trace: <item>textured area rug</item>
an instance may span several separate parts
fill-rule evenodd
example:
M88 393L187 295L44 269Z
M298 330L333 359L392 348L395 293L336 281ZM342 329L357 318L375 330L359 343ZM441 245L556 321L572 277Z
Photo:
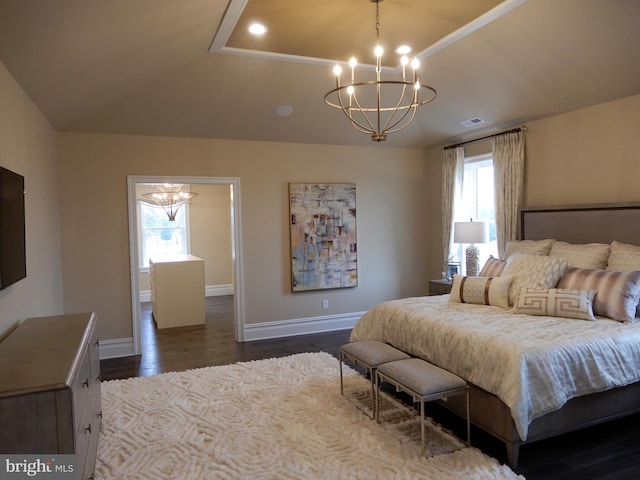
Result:
M428 458L421 456L419 420L408 411L383 401L382 424L369 419L346 397L340 395L338 361L327 353L305 353L278 359L272 359L122 380L109 381L102 384L103 425L99 440L95 479L375 479L523 479L508 468L474 448L467 448L457 439L433 424L428 424L428 454L439 454ZM351 369L345 368L345 382L350 398L366 403L369 383Z

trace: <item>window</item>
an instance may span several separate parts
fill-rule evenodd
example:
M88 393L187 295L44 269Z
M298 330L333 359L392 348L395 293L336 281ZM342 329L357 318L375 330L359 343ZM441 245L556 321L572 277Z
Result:
M465 158L464 174L461 201L454 206L454 221L459 222L470 221L483 221L489 223L490 242L476 245L480 251L480 263L481 267L490 255L498 257L495 218L494 174L492 154L486 154L477 156ZM454 245L454 260L464 264L464 245Z
M188 204L183 205L179 210L174 222L169 221L168 216L161 207L154 207L138 202L140 223L139 228L139 234L140 268L144 270L149 268L149 257L158 255L179 254L186 254L190 252L188 230Z

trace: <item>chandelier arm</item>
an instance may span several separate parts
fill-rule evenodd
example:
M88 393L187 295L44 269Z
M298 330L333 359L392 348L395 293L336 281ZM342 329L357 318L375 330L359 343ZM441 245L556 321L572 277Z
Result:
M395 133L402 130L408 126L414 119L417 112L417 107L425 104L430 102L434 100L437 93L432 87L428 86L422 86L421 84L421 88L425 88L432 91L433 95L429 98L422 102L418 103L416 99L410 107L413 110L410 118L407 123L398 128L394 128L401 122L399 121L394 124L390 128L390 130L384 132L387 133ZM417 100L418 95L417 90L414 95ZM406 117L408 110L405 114Z
M355 92L351 96L357 108L351 109L361 114L364 118L369 126L368 128L359 122L355 120L352 114L348 115L353 125L357 125L364 129L363 133L372 133L376 132L370 119L366 114L367 110L362 108Z
M417 110L415 107L411 109L412 113L411 113L410 117L404 124L397 128L395 127L401 122L399 121L397 122L390 127L389 126L389 130L385 131L385 133L394 133L402 130L410 125L415 117Z
M355 120L352 113L353 108L350 104L348 107L344 105L339 88L337 94L339 105L335 105L329 104L332 106L340 108L350 121L353 127L359 131L363 133L369 133L369 129L366 126L362 125ZM368 120L365 114L362 115ZM350 98L351 101L351 95Z
M363 109L357 109L351 106L348 107L343 104L340 91L348 87L344 86L332 90L325 95L325 103L330 106L341 110L356 129L362 133L366 133L368 134L373 133L373 127L370 123ZM355 119L350 111L359 111L361 115L363 115L370 125L370 128L362 124ZM329 98L333 94L335 94L339 103L332 102Z
M395 127L398 123L402 122L408 113L408 109L402 109L401 106L406 93L407 85L405 82L402 86L402 90L395 107L392 109L392 113L388 117L384 127L383 131L386 132L391 128ZM399 111L403 111L404 112L398 120L390 126L391 122ZM409 105L410 109L414 102L413 100ZM415 94L411 96L415 98Z

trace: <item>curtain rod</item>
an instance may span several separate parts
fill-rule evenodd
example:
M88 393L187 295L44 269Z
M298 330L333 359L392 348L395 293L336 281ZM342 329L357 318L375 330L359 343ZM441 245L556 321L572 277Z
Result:
M452 149L466 144L475 142L487 139L506 134L519 132L522 131L526 131L526 126L522 126L516 128L493 134L462 142L450 145L443 147L443 150Z

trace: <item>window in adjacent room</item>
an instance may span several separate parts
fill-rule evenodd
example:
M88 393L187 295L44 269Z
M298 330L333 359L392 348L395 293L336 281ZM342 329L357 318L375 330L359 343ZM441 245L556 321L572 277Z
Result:
M454 205L454 221L461 222L471 220L489 222L490 242L476 245L480 251L480 267L490 255L498 257L495 218L494 173L492 154L485 154L477 156L465 158L464 175L461 200ZM454 260L464 265L464 251L466 245L454 244Z
M140 269L144 270L149 268L149 257L172 254L185 254L189 253L188 204L183 205L178 212L174 221L169 221L168 217L162 208L154 207L138 202L140 223L139 228Z

